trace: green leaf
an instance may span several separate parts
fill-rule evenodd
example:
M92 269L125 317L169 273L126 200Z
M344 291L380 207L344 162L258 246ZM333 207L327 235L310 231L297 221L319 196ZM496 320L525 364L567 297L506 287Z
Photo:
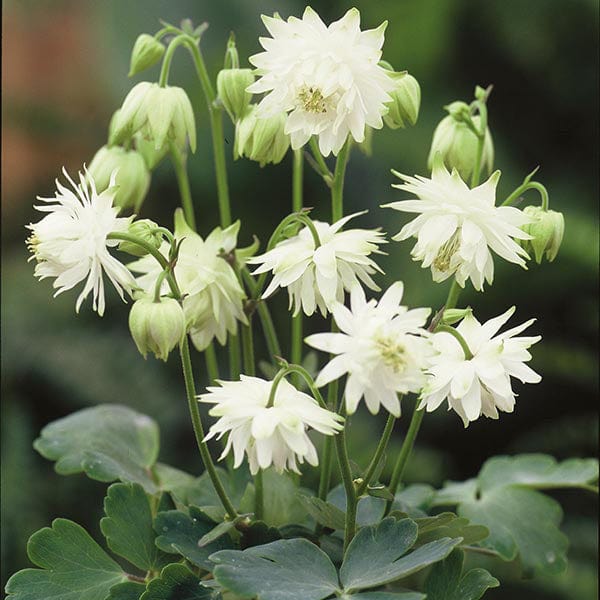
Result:
M518 484L532 488L543 489L570 487L586 487L598 480L598 459L570 459L559 463L551 456L540 454L525 454L516 456L498 456L487 460L478 476L479 486L482 492L489 491L498 487L505 487L512 484Z
M6 586L6 590L11 600L105 600L111 587L127 579L122 570L89 535L84 529L74 522L63 519L55 519L52 524L52 528L44 528L33 534L28 542L27 549L30 560L42 569L26 569L18 572L11 577Z
M365 592L363 593L353 594L349 596L342 596L340 600L425 600L427 595L416 592Z
M456 545L461 542L461 538L455 539L444 538L424 545L408 555L404 556L413 545L417 538L418 529L416 523L408 518L397 522L394 518L388 517L377 525L362 528L348 547L340 572L340 579L346 592L379 586L409 575L447 556Z
M281 532L276 528L271 527L262 521L253 521L250 525L244 528L241 533L240 546L243 549L255 546L262 545L281 539Z
M454 538L459 537L463 538L461 545L469 545L481 541L489 536L489 532L488 528L482 525L472 525L466 517L459 517L453 513L442 513L433 517L415 520L419 528L416 545L420 545L445 537L449 537Z
M177 492L183 499L182 501L186 504L200 507L213 506L219 507L222 515L224 515L220 499L214 488L207 471L186 486L178 487ZM247 468L242 468L229 472L217 467L216 470L224 488L235 507L242 512L250 512L250 507L244 505L243 501L248 492L248 487L252 488L251 477Z
M194 564L206 570L211 570L213 565L208 559L209 555L218 550L230 547L231 542L228 537L222 537L207 546L199 547L198 543L200 539L211 531L214 527L214 523L201 511L195 507L189 507L189 514L182 511L173 510L159 513L154 522L154 528L158 536L155 541L157 547L165 552L173 554L180 554Z
M171 562L170 558L159 551L154 542L156 535L152 526L152 515L149 500L143 488L138 484L130 484L118 483L110 486L104 502L104 510L107 516L101 519L100 527L110 549L144 571L155 570Z
M227 550L215 553L210 558L216 565L213 572L215 579L225 588L245 598L256 597L260 600L322 600L339 591L338 578L335 568L325 553L316 546L304 539L293 539L276 541L266 545L250 548L243 551Z
M525 454L512 457L504 456L492 458L485 463L476 479L462 483L449 483L436 494L433 505L458 504L457 512L474 523L484 525L490 530L490 535L480 544L495 551L505 560L510 561L519 556L524 575L555 574L565 570L568 541L558 528L562 518L562 511L558 503L535 489L564 487L587 488L598 478L598 461L594 459L571 459L558 463L551 457L538 454Z
M165 567L162 571L159 578L153 580L148 584L146 592L141 596L140 600L216 600L219 596L217 592L203 586L199 578L185 566L181 564L172 564Z
M383 500L393 501L394 497L387 487L383 485L378 485L372 486L367 486L367 491L368 495L373 497L380 498L385 499Z
M208 545L223 536L227 534L231 529L235 528L235 521L224 521L217 525L206 534L199 539L198 544L199 547L203 547Z
M264 495L263 516L263 520L269 525L275 527L291 523L303 524L306 520L306 513L298 498L298 487L287 473L279 474L273 469L266 469L263 474L263 483L264 489L269 491Z
M480 499L458 505L458 514L466 517L473 522L487 526L490 531L490 536L480 544L494 550L505 560L512 560L519 554L524 574L530 576L543 573L554 574L564 571L567 564L566 555L568 540L558 527L562 518L562 511L558 502L537 491L513 485L506 487L498 487L482 495Z
M145 584L129 581L127 582L118 584L110 589L110 593L106 600L139 600L140 596L145 592L146 588Z
M386 506L386 501L380 498L376 498L371 496L365 496L359 499L357 509L357 516L356 521L358 526L362 527L379 523L383 517ZM341 484L331 489L327 497L327 501L341 510L345 515L346 507L346 496L343 486Z
M454 550L446 559L434 565L425 583L425 590L427 594L427 600L479 600L484 594L487 589L496 587L500 585L498 580L491 576L489 572L481 568L472 569L462 576L464 553L459 550Z
M316 497L312 497L298 494L298 499L309 514L319 523L331 529L343 530L345 526L345 514L337 507Z
M148 493L155 493L157 489L149 470L156 460L159 448L159 432L156 423L149 417L120 405L105 404L79 411L49 424L42 430L41 435L34 443L34 448L45 458L56 461L55 470L60 474L66 475L85 472L90 478L106 482L117 480L140 483Z

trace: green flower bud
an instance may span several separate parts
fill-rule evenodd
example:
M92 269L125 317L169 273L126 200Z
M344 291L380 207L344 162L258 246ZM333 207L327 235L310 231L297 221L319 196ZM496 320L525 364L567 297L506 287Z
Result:
M100 193L109 187L111 175L116 169L116 183L118 187L114 201L115 205L123 209L130 209L134 212L138 212L147 193L150 183L150 173L141 154L133 150L127 150L118 146L103 146L94 156L88 168L88 174L93 178L97 191Z
M141 34L137 38L132 51L130 66L130 70L128 76L131 77L139 73L144 70L153 66L160 61L165 51L165 46L149 34Z
M234 159L243 156L252 160L259 162L261 167L268 163L277 164L283 159L290 145L290 138L284 131L286 117L284 113L263 119L256 117L256 105L251 105L245 114L236 125L236 129L234 149Z
M147 352L152 352L159 359L166 361L170 352L181 340L185 333L186 327L184 312L178 301L172 298L161 298L157 303L150 298L145 297L136 301L132 306L129 317L129 326L131 334L139 351L146 359Z
M158 225L149 219L142 219L132 222L129 226L127 232L141 239L157 249L159 249L163 240L162 235L157 231ZM120 241L118 248L119 250L138 257L142 257L149 254L144 248L134 242L124 241Z
M217 90L219 99L221 100L233 122L238 121L244 114L250 104L252 95L245 89L254 82L254 76L251 69L230 68L221 70L218 74L217 79Z
M472 313L471 307L468 307L464 309L456 309L458 308L444 310L442 317L442 322L448 325L452 325L462 320L467 315Z
M187 139L193 153L196 147L196 132L194 114L189 98L182 88L171 86L162 87L155 83L141 82L132 89L125 99L121 108L114 116L114 121L111 125L109 140L110 144L120 144L140 131L146 140L152 141L156 151L161 149L171 141L185 151Z
M428 168L431 169L433 165L433 159L436 153L440 153L442 159L447 168L457 170L464 181L469 181L475 167L478 148L478 139L476 135L462 119L462 102L456 102L446 108L451 113L439 123L434 133L430 152L428 158ZM485 135L481 163L481 172L491 173L493 167L494 149L489 127ZM479 126L480 116L471 117L475 127Z
M390 93L393 99L392 101L386 104L389 110L387 114L383 117L386 125L392 129L404 128L408 125L414 125L417 120L420 106L421 94L419 83L415 78L406 72L395 72L390 75L396 83L396 89Z
M544 211L540 206L527 206L522 210L526 215L532 219L532 222L522 227L523 231L532 236L532 239L520 241L524 249L530 254L534 254L536 262L540 264L545 253L546 259L551 262L556 258L564 235L564 218L562 213L550 210Z

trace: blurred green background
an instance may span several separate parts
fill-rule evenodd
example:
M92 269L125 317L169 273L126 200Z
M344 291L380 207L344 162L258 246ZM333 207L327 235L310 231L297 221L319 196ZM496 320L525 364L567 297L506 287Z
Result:
M532 332L543 334L543 341L534 348L532 366L544 376L540 385L521 387L515 413L494 421L482 418L465 430L457 415L442 410L426 417L406 479L440 485L444 480L474 477L486 458L498 453L545 452L560 458L596 455L598 446L597 295L598 255L598 0L488 0L360 0L356 2L313 2L313 6L327 23L355 4L361 11L363 29L389 20L383 56L398 70L407 69L420 81L423 99L419 121L413 129L375 132L371 159L355 151L349 165L345 202L346 213L371 208L359 226L383 226L394 235L407 219L377 206L398 199L389 170L426 174L425 162L435 124L445 115L442 106L456 99L471 100L474 84L495 84L488 108L501 177L499 195L506 196L534 166L541 165L538 177L550 191L551 207L565 213L566 235L559 257L553 264L531 265L528 272L498 260L494 286L484 295L467 290L460 301L472 305L482 320L517 305L515 324L537 316ZM128 81L129 53L138 33L157 31L160 18L176 23L184 18L211 23L201 43L213 77L220 67L229 30L235 30L242 62L259 50L258 35L265 35L259 14L300 15L305 5L297 1L115 0L93 1L5 0L3 5L2 310L2 588L9 574L28 565L25 550L28 535L60 515L82 523L97 537L104 485L81 477L60 477L30 446L44 424L78 409L104 402L124 403L157 419L162 431L161 460L198 474L200 467L188 418L176 355L166 364L140 358L127 331L127 308L111 291L104 319L96 316L87 305L75 316L73 292L53 300L50 282L35 282L25 246L25 224L40 219L32 207L36 195L51 195L63 164L73 174L105 143L108 120L134 82L159 76L156 68ZM562 577L520 583L517 565L502 565L502 588L488 592L487 598L588 600L597 596L597 499L583 493L555 494L565 508L564 529L571 538L570 566ZM233 128L226 124L233 215L242 219L240 245L249 243L254 232L264 241L291 206L291 156L276 167L232 160ZM199 83L187 54L177 54L169 82L186 87L194 103L199 133L199 151L188 161L200 232L206 235L218 221L208 121ZM408 304L438 307L446 297L447 285L434 286L428 273L409 259L410 242L390 244L382 265L387 274L382 286L402 278ZM142 214L170 226L178 198L174 175L166 162L156 170ZM363 465L381 430L385 416L373 419L360 412L352 419L351 436L355 460ZM328 192L318 177L308 169L305 178L305 205L315 207L316 216L329 219ZM273 299L276 323L287 348L284 293ZM399 422L394 443L399 447L408 418ZM197 375L204 382L203 360L196 355ZM316 318L310 330L323 330L325 323ZM405 401L405 413L412 409L412 399Z

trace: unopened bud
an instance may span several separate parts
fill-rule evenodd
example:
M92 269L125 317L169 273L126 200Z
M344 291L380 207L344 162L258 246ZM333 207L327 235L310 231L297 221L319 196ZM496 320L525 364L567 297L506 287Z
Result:
M450 105L447 109L451 113L440 122L435 130L428 159L428 168L432 169L434 157L438 152L447 168L457 170L464 181L468 181L474 170L477 157L479 141L477 136L463 120L464 113L460 105L465 104L457 102ZM480 167L482 172L486 170L489 175L493 167L494 149L489 127L485 133ZM471 119L475 127L479 128L480 116L472 116Z
M115 182L118 187L114 201L115 205L123 209L130 209L134 212L138 212L146 196L150 183L150 173L141 154L133 150L127 150L118 146L107 147L103 146L94 156L88 168L88 174L93 178L97 191L100 193L109 187L112 173L116 170L116 177Z
M236 122L243 116L250 104L252 95L245 89L254 82L254 76L251 69L230 68L221 70L218 74L217 79L217 88L218 96L233 121Z
M151 352L159 359L166 361L170 352L181 340L185 332L186 326L184 312L178 301L172 298L161 298L157 302L147 296L136 301L132 306L129 317L129 326L131 334L140 353L146 358L147 353Z
M129 93L125 99L121 108L115 115L111 128L109 140L111 144L119 144L132 137L138 132L142 133L146 139L153 142L155 150L159 150L169 142L173 142L182 150L186 148L188 138L191 149L194 153L196 146L196 132L194 115L190 100L185 91L181 87L169 86L162 87L155 83L145 82L140 82Z
M133 235L147 243L154 248L159 249L163 241L162 236L157 230L159 225L148 219L143 219L135 221L129 225L127 233ZM142 257L148 254L148 251L138 244L128 241L121 241L118 246L119 250L138 257Z
M244 156L252 160L259 162L261 167L268 163L277 164L283 159L290 145L290 138L284 131L286 118L285 113L262 119L256 117L256 106L251 105L243 117L238 122L236 126L236 134L234 148L234 158Z
M472 312L472 308L468 307L464 309L456 309L458 308L444 310L441 321L445 324L452 325L460 321L469 314L473 313Z
M156 64L160 61L165 51L164 45L149 34L140 34L136 40L132 52L130 64L130 70L128 76L131 77Z
M564 234L564 218L562 213L550 210L544 211L540 206L527 206L522 210L526 215L532 219L532 222L523 226L522 229L532 237L532 239L519 241L524 249L530 254L533 252L536 262L540 264L544 255L548 261L552 262L557 256Z
M419 83L415 78L406 72L394 72L390 74L396 83L396 87L390 94L394 100L386 104L389 112L383 117L386 125L392 129L403 128L416 123L419 113L421 94Z

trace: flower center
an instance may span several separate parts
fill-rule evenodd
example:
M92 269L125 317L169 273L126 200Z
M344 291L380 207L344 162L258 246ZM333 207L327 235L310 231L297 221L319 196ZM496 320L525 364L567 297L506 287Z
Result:
M460 227L454 233L440 248L433 262L433 267L441 272L447 272L450 268L452 259L454 255L460 247Z
M385 365L391 368L396 373L402 372L405 368L407 364L407 349L398 340L391 337L387 337L380 337L375 340L376 345Z
M327 107L326 100L320 89L317 88L304 86L304 87L300 89L298 96L303 109L307 112L318 113L327 113Z
M39 239L35 233L29 236L26 241L27 247L29 251L33 254L35 258L39 261L38 251Z

